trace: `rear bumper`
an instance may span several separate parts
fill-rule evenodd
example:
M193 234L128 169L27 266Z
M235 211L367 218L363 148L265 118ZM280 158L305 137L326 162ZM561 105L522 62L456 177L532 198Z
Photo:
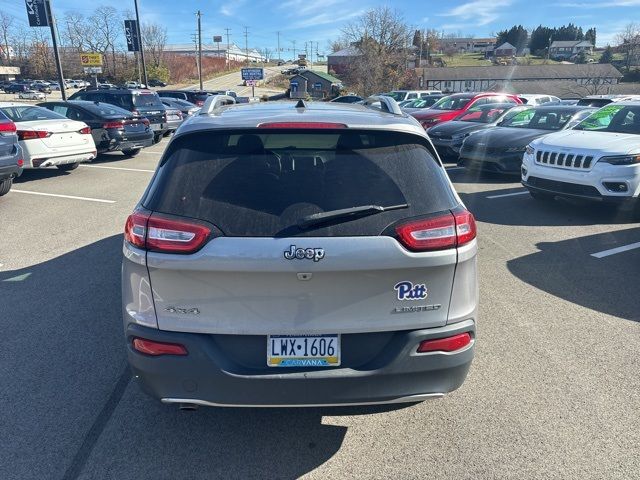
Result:
M8 178L15 178L20 176L22 172L22 167L15 165L0 166L0 180L4 180Z
M94 150L90 152L81 152L63 155L50 156L43 157L42 155L27 159L25 157L25 164L24 168L36 168L53 166L65 164L88 162L96 158L97 150Z
M266 366L266 336L246 336L212 335L161 331L132 324L126 330L128 360L136 379L148 394L167 403L193 403L202 405L263 407L373 404L422 401L427 398L441 396L460 387L465 379L474 355L475 321L469 320L438 328L377 334L360 334L342 335L343 365L335 368L271 368ZM474 339L471 345L455 353L434 352L426 354L416 354L416 348L422 340L445 337L469 331ZM187 348L189 355L151 357L133 350L132 341L134 337L181 344ZM359 349L368 350L368 354L352 351ZM253 361L259 357L264 362L259 365ZM247 358L246 349L251 351Z

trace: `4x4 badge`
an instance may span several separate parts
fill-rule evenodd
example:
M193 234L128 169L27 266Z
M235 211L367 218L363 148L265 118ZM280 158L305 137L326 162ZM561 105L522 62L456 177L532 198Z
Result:
M307 259L317 262L321 260L325 257L325 252L323 248L299 248L295 245L291 245L289 249L284 251L284 258L288 260L292 260L296 259L300 260Z

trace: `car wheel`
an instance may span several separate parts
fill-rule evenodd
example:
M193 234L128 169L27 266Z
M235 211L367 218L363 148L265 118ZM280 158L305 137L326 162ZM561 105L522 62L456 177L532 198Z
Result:
M554 195L538 192L529 191L530 196L534 199L538 201L549 202L553 201L555 197Z
M172 131L167 131L163 133L163 137L169 137L167 136L171 135Z
M141 150L141 148L138 148L134 149L123 149L122 152L126 157L133 157L139 154Z
M158 134L154 135L153 143L156 144L162 139L162 134Z
M76 169L79 165L79 163L71 163L69 164L65 164L57 165L57 168L63 171L71 171Z
M5 195L10 191L12 184L13 179L12 178L8 178L1 181L0 182L0 196L4 196Z

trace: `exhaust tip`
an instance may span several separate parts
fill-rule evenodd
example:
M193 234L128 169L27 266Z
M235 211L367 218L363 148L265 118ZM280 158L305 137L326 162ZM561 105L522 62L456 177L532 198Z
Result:
M178 408L182 411L194 411L198 410L199 406L200 405L189 403L180 403Z

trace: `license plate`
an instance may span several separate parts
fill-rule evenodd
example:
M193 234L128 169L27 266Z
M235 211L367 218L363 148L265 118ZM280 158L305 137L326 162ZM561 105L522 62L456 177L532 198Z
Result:
M336 334L326 334L324 335L269 335L267 349L267 365L271 367L331 367L340 365L340 336Z

